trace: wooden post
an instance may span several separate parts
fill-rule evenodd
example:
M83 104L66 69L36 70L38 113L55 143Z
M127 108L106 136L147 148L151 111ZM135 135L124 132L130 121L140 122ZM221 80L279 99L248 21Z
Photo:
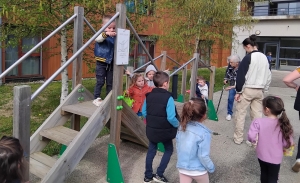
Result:
M116 65L117 59L117 57L115 53L114 55L113 82L111 107L111 111L110 132L110 143L116 144L115 145L118 153L119 153L120 141L121 119L121 115L122 111L116 109L117 107L122 105L122 100L117 100L117 96L122 95L123 81L123 71L124 67L121 65ZM120 13L119 17L116 20L116 31L119 28L125 29L126 27L126 7L124 4L118 3L116 6L116 12ZM114 51L117 52L117 45L115 44ZM116 37L115 43L117 43L118 41L117 42L118 37Z
M126 84L126 89L128 89L131 84L131 79L128 75L127 77ZM131 73L134 74L133 71L133 67L131 66L127 66L127 70Z
M194 59L191 71L191 76L190 91L190 97L188 98L192 99L190 98L195 97L196 89L196 81L198 69L199 55L199 53L194 53L194 55L195 61Z
M185 66L182 70L182 80L181 93L184 97L185 96L186 90L186 83L187 79L186 81L187 77L187 66ZM185 99L185 97L182 98Z
M166 62L167 52L166 51L162 51L161 54L163 54L163 56L161 60L161 66L160 70L163 71L167 70L166 69Z
M29 162L24 165L26 165L24 175L25 182L29 181L29 169L30 147L30 126L31 104L31 87L27 85L22 85L24 86L15 86L14 88L13 117L13 135L14 137L19 139L24 151L24 157Z
M212 66L210 67L212 71L210 73L210 80L209 95L209 100L213 100L214 89L215 81L215 73L216 69L215 66Z
M73 54L75 53L82 47L83 43L83 33L84 13L84 9L83 7L75 6L74 9L74 14L77 14L77 16L74 20L74 26L73 45ZM82 83L82 53L78 55L78 57L73 61L72 80L72 89L74 89L77 85ZM77 131L80 131L80 116L76 115L73 115L71 119L71 128Z

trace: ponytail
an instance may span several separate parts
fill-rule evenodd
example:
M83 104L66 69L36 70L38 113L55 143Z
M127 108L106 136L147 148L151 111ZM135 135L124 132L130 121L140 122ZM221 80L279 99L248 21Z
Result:
M187 102L185 102L182 111L180 124L183 132L184 130L185 132L187 124L192 121L196 121L200 122L204 117L206 113L206 106L204 100L201 98L193 98Z
M288 148L292 145L291 142L290 138L293 133L293 130L292 125L291 125L289 120L284 109L283 110L279 119L278 118L280 128L282 133L283 139L287 142L287 146L284 148Z

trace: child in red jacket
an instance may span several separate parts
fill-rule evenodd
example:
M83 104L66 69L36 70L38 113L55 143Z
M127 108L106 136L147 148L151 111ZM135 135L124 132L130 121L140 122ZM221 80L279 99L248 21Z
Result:
M134 102L132 108L135 113L137 113L138 116L142 116L141 110L147 93L151 92L153 88L147 85L143 75L141 74L134 74L132 78L132 85L129 87L128 92L129 97L134 100Z

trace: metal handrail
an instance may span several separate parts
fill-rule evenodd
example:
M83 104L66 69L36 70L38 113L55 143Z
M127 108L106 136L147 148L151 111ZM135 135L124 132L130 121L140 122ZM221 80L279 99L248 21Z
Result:
M300 8L270 8L266 7L266 9L255 9L255 6L252 10L252 15L255 16L274 16L291 15L300 15Z
M140 45L142 46L142 48L145 52L154 66L157 71L158 69L154 63L153 59L145 46L135 30L133 26L128 18L129 17L126 17L126 21L132 31Z
M166 55L167 57L168 58L172 61L178 65L182 65L176 61L172 58L170 56Z
M191 59L184 64L173 72L169 75L171 77L178 72L187 65L191 62L195 60L196 58L195 57Z
M84 19L84 21L93 32L96 33L96 31L85 17L83 17Z
M152 61L150 61L146 63L141 66L133 71L132 73L134 73L141 69L142 68L152 63L150 62ZM155 61L159 58L163 56L163 54L162 54L157 57L152 60Z
M77 14L75 14L67 20L57 28L50 34L46 37L39 43L35 46L29 51L19 59L12 65L7 69L0 75L0 79L1 79L5 76L13 69L23 61L29 56L38 48L40 47L54 35L75 18L77 17Z
M214 71L209 67L211 66L206 65L204 60L200 59L198 60L207 68L212 72Z
M91 38L74 54L71 58L67 60L65 64L58 69L52 76L43 83L43 85L38 88L31 96L31 100L34 100L40 92L44 90L51 82L53 80L71 63L75 60L78 55L95 40L110 24L118 17L120 13L118 11L100 30Z

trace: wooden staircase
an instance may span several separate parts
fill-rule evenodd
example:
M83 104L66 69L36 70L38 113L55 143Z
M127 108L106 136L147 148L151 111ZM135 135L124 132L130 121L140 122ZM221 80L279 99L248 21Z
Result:
M81 85L77 85L62 104L60 104L30 138L30 172L35 175L41 178L41 183L60 183L64 181L68 175L70 175L103 128L110 119L111 105L111 93L103 100L99 108L92 103L93 95ZM121 138L140 144L148 148L148 140L146 136L146 130L145 125L141 119L135 114L129 106L124 103L122 111L122 117ZM41 152L51 140L67 146L66 149L59 159L56 159ZM88 117L89 119L79 132L66 127L64 125L70 118L73 114ZM180 112L182 107L182 103L175 103L179 112ZM79 99L83 97L85 101L79 101Z
M74 169L105 125L110 118L111 105L111 94L108 95L99 107L92 104L93 95L81 85L77 85L63 103L56 108L52 113L30 138L30 172L35 175L41 178L41 183L58 183L63 182L66 178ZM59 159L53 158L41 152L51 140L67 146L66 150ZM88 117L89 119L79 132L63 126L70 118L73 114ZM83 98L85 101L78 101Z

